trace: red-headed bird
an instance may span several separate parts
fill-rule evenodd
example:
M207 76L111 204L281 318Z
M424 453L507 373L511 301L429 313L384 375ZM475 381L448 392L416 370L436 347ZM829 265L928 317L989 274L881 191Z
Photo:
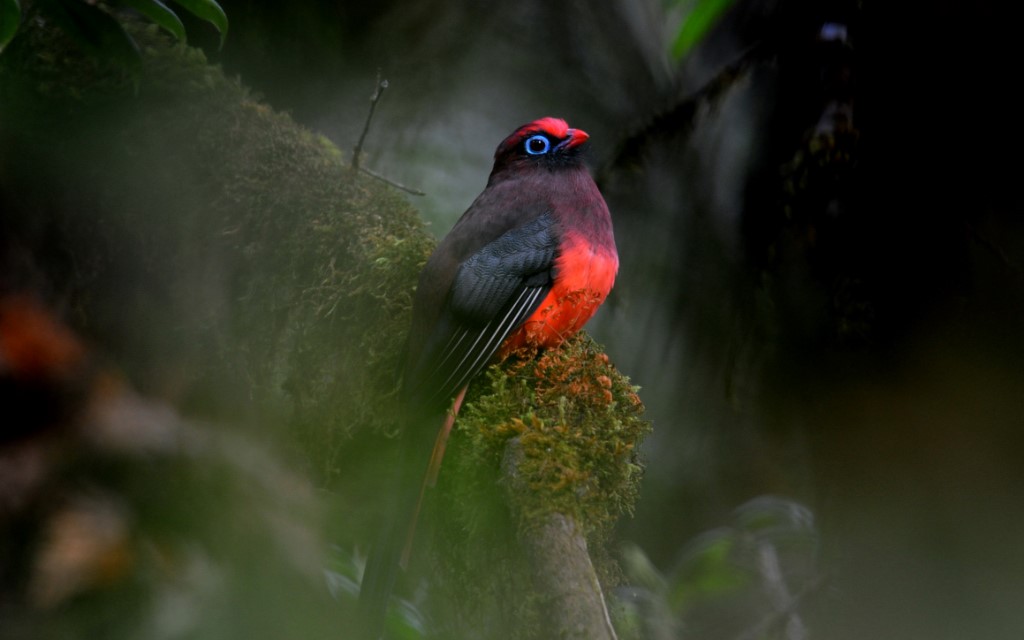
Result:
M610 292L619 266L609 210L581 157L581 147L589 137L583 130L569 128L564 120L546 117L518 128L498 146L488 184L435 250L422 271L416 293L403 376L402 399L409 412L397 518L375 546L365 569L360 599L369 636L379 637L385 610L399 564L405 563L424 486L433 484L451 425L470 381L487 364L521 347L553 348L583 327ZM443 422L439 435L433 432Z

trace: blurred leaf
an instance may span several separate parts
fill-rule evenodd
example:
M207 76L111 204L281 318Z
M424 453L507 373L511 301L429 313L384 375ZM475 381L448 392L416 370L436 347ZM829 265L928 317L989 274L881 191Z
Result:
M14 36L18 30L21 14L20 8L18 0L0 0L0 52L7 45Z
M121 24L111 15L97 6L85 3L81 0L43 0L37 5L50 17L59 28L76 40L84 47L94 53L108 57L137 73L141 64L141 59L136 43L125 31Z
M329 558L328 566L324 568L324 574L331 596L339 601L346 600L354 603L359 596L361 576L365 567L366 558L352 550L335 545ZM425 619L415 603L393 596L388 607L386 621L387 637L396 640L420 640L428 636Z
M428 636L425 620L417 608L411 603L405 600L397 599L397 607L393 605L389 609L386 625L388 633L387 637L397 640L420 640Z
M805 537L816 540L816 531L814 515L810 509L798 502L784 498L767 495L753 499L735 509L735 520L737 527L741 530L759 537Z
M642 640L647 637L644 631L645 623L652 616L642 609L644 596L649 599L650 595L645 592L628 586L615 588L612 592L612 597L608 599L609 611L617 636L621 640Z
M714 25L722 14L733 4L733 0L696 0L692 9L686 17L672 46L672 54L674 58L679 59L685 56L707 33Z
M668 582L638 545L626 544L622 551L622 566L630 582L629 586L620 587L614 590L615 597L611 600L613 619L618 636L623 640L662 640L680 636L677 619L668 602Z
M119 0L120 3L134 9L173 35L179 41L183 43L186 39L185 27L173 10L159 0Z
M663 593L667 586L666 580L639 546L632 544L623 546L622 555L622 564L627 574L632 582L649 590Z
M690 543L684 554L684 560L679 570L672 578L669 595L669 604L673 611L679 612L692 604L697 599L719 596L737 591L750 584L750 577L733 562L733 555L737 542L736 538L737 532L731 528L720 528L700 536Z
M218 3L214 0L175 0L175 2L183 7L198 18L209 22L217 29L220 34L220 46L223 47L228 31L228 20L226 14Z
M365 561L356 558L355 554L338 546L334 546L330 555L328 566L324 568L324 574L331 596L337 600L345 599L356 600L359 592L359 576L362 570L360 565Z
M709 630L715 630L712 637L775 638L756 631L768 620L799 616L796 607L802 595L818 588L821 581L816 561L818 542L814 513L802 503L781 496L765 495L752 499L736 508L729 524L706 532L694 538L683 548L678 566L666 575L661 574L638 546L625 546L621 562L631 586L615 591L622 608L619 619L642 628L636 637L664 639L682 637L684 629L689 631L685 637L708 637Z

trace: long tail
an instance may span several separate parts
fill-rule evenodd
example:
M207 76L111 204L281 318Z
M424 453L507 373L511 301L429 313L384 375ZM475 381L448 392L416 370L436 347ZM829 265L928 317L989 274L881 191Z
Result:
M371 550L363 575L359 599L360 637L366 640L377 640L382 637L386 620L387 608L399 569L399 558L401 554L405 537L404 532L405 528L397 519L393 519L384 529Z
M381 533L372 549L365 568L361 585L359 604L362 636L370 640L378 640L383 634L388 605L399 570L407 567L411 551L420 510L426 490L434 486L436 482L450 432L469 385L461 389L436 436L431 454L424 470L421 457L422 451L416 445L417 437L406 438L409 442L405 448L399 488L399 501L396 505L395 514Z

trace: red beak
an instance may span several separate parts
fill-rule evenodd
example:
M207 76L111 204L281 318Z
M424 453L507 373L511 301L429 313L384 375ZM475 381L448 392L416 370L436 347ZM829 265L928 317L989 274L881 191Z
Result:
M557 146L570 149L579 146L588 140L590 136L584 131L580 129L567 129L567 137Z

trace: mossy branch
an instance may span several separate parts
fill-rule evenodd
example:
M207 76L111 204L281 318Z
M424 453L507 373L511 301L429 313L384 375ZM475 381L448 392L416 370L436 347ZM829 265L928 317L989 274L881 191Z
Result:
M442 568L451 600L461 603L460 617L476 620L484 618L506 621L506 627L476 632L478 637L575 637L613 638L600 585L613 585L618 571L607 555L605 544L617 519L633 511L642 470L637 452L640 441L651 430L635 388L590 338L581 333L560 347L496 365L472 385L456 426L440 485L443 519L438 536L444 548L459 550L445 558ZM462 589L459 585L496 583L506 584L506 589ZM551 636L553 626L564 635Z
M617 636L611 621L599 579L589 554L585 535L572 517L554 512L543 517L526 530L520 539L526 553L544 617L550 624L549 630L554 638L586 640L616 640ZM502 465L503 477L510 503L516 503L518 494L530 491L520 470L524 455L521 441L517 437L508 443Z

